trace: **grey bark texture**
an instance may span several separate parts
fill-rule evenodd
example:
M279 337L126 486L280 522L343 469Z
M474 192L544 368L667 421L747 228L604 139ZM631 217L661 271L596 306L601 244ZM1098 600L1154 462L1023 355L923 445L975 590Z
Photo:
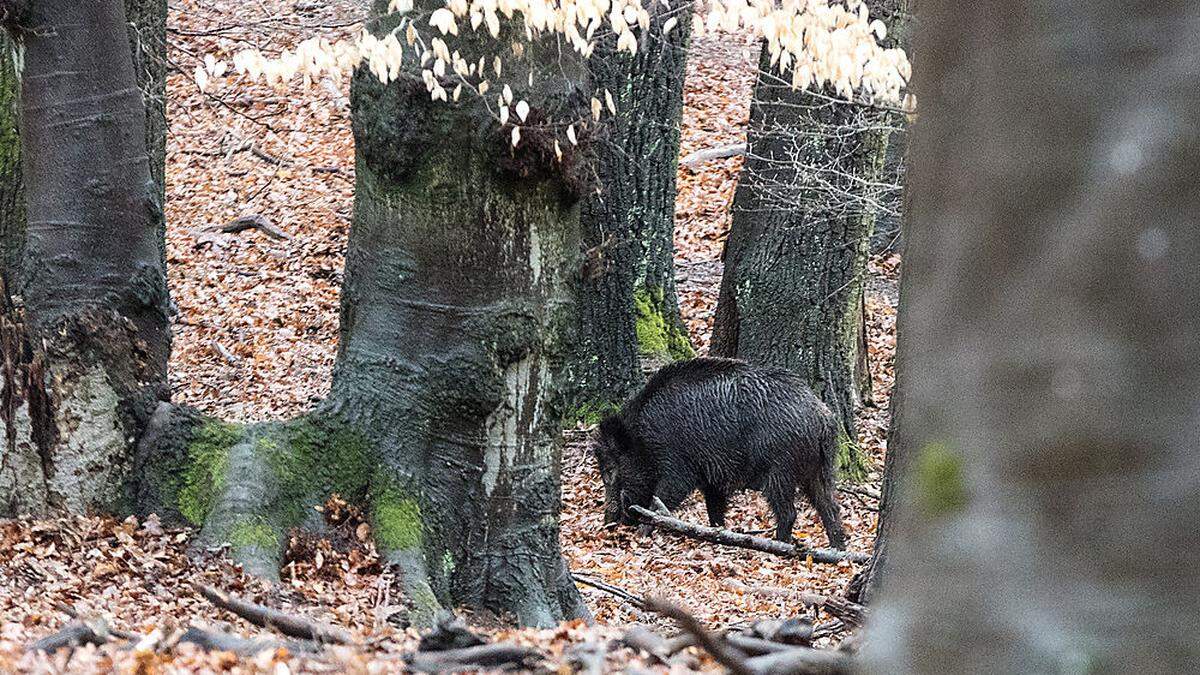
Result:
M428 587L441 604L467 605L509 615L524 625L548 625L587 614L559 551L560 461L559 431L566 401L565 373L576 316L580 242L579 203L583 154L567 150L562 162L555 161L553 121L587 115L584 69L544 41L528 44L524 57L505 64L507 81L523 84L530 68L537 74L532 87L520 87L531 108L520 147L510 147L510 124L501 129L474 100L457 106L431 102L418 73L408 72L385 87L366 72L356 74L352 94L357 160L356 215L348 248L339 352L331 395L324 410L361 430L375 447L383 470L375 499L378 520L410 516L416 530L405 533L381 521L381 546L405 573L415 594ZM455 42L469 62L487 51L491 38L467 37ZM417 15L442 3L432 2L417 6ZM379 30L390 29L392 17L379 21Z
M615 36L601 36L588 65L592 83L603 101L603 91L611 91L618 113L606 119L593 141L597 187L582 203L582 234L585 251L580 290L580 345L572 378L578 384L584 413L604 413L620 405L644 384L643 363L650 368L693 355L675 292L674 204L684 85L692 9L691 3L678 3L667 10L658 0L645 0L652 18L650 30L643 33L636 56L615 50ZM664 38L661 26L673 17L678 24Z
M165 375L169 347L167 290L160 249L162 213L145 146L145 116L127 40L123 5L112 1L79 3L56 0L29 2L9 27L22 49L20 136L26 205L25 235L18 270L8 269L10 305L3 320L4 391L2 411L7 440L0 459L0 512L37 512L55 508L79 511L110 508L121 498L133 443L156 399L165 395Z
M165 207L165 157L167 128L166 91L167 59L166 28L168 8L167 0L125 0L127 27L138 86L141 92L146 114L145 137L147 152L151 160L151 172L158 190L158 202ZM164 229L161 246L165 255L165 219L163 225Z
M12 273L18 264L23 243L25 225L23 183L20 164L19 109L19 80L16 69L14 46L5 33L0 30L0 246L2 250L0 277L6 290L13 283Z
M747 153L733 204L733 220L723 256L725 267L714 326L711 354L788 368L804 375L841 422L848 438L855 438L855 408L870 397L870 374L864 351L863 291L874 217L882 199L891 192L880 187L888 136L896 121L891 113L841 101L832 94L791 89L789 78L779 75L764 45L752 104ZM868 3L873 15L894 26L904 4L898 0L878 0ZM848 457L844 467L857 463Z
M1016 672L1193 673L1200 663L1200 581L1192 564L1200 555L1200 455L1196 454L1200 384L1200 190L1195 177L1200 161L1200 58L1194 37L1200 28L1200 6L1183 0L1136 3L1025 0L1000 4L923 0L916 72L921 111L912 148L912 225L906 232L901 415L912 471L865 652L873 673Z

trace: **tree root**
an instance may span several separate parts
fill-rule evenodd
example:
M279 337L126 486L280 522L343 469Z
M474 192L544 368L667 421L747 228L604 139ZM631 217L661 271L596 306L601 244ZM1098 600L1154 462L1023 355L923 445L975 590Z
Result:
M314 641L318 643L355 644L355 641L348 632L338 627L318 622L253 603L238 599L210 586L200 586L198 590L204 597L215 605L233 613L257 626L274 629L287 636Z

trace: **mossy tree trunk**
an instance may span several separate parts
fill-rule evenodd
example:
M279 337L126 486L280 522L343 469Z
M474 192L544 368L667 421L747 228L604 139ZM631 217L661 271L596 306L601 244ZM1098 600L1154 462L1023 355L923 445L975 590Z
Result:
M846 475L861 475L862 461L855 444L855 408L870 397L871 378L864 352L863 294L877 192L892 121L888 112L838 100L835 95L792 89L789 78L772 67L764 44L752 102L747 154L733 204L732 225L723 255L724 271L714 325L711 354L788 368L804 375L842 423L845 441L839 462ZM871 4L872 14L891 22L901 0L877 0Z
M523 143L514 150L509 143L511 125L502 129L478 101L432 102L418 71L408 70L385 86L364 68L353 77L352 100L357 153L356 214L348 246L339 345L331 395L301 421L234 427L163 404L141 448L140 508L178 516L202 526L201 541L231 543L234 556L258 574L276 575L290 528L322 529L313 507L333 493L369 507L378 546L400 576L416 623L430 623L441 607L469 606L514 619L520 624L544 626L587 614L559 549L560 459L559 435L566 402L565 368L571 354L580 248L579 201L585 157L569 154L556 162L550 120L581 119L588 113L582 66L561 61L556 45L532 46L503 67L512 82L525 82L530 68L541 78L521 95L532 104ZM454 44L466 58L495 44L466 38ZM372 24L380 32L395 28L400 17L390 14ZM419 23L435 2L406 15Z
M668 10L657 0L646 0L652 18L650 31L644 32L635 56L615 50L615 36L600 37L595 54L588 61L591 81L602 101L605 89L612 94L618 113L606 121L593 141L599 190L590 193L581 208L585 254L580 295L581 325L579 348L572 373L585 416L595 416L623 403L644 383L643 364L651 368L694 355L679 309L675 289L674 204L687 50L690 37L692 3L676 3ZM675 28L663 37L663 23L674 18Z
M9 220L5 233L18 240L24 224L19 263L5 269L11 303L2 321L5 386L1 409L6 435L0 454L0 513L107 510L122 502L132 446L156 400L166 395L165 375L169 346L167 293L160 244L162 211L145 146L145 116L126 36L124 9L119 1L79 3L63 0L0 3L10 21L6 25L21 54L20 132L27 219Z
M374 445L380 461L372 496L378 543L402 572L419 610L425 589L442 605L466 605L511 616L524 625L547 625L586 614L559 549L560 461L559 431L566 401L564 375L576 313L580 242L579 203L583 158L569 152L560 163L554 159L554 120L578 119L586 114L585 76L581 64L567 62L554 43L529 43L523 57L505 64L506 79L522 84L533 71L534 86L520 88L531 107L522 144L513 150L508 127L501 129L476 100L457 105L434 103L414 72L384 87L365 71L356 75L352 96L357 153L356 217L349 244L338 359L327 413L359 429ZM455 42L468 62L489 51L490 38L473 37Z
M1200 385L1200 196L1194 172L1200 161L1200 64L1194 45L1200 8L1190 2L1017 2L965 4L951 0L923 0L915 75L921 110L912 145L912 213L905 240L901 434L913 455L886 573L863 652L870 673L1004 672L1191 673L1200 661L1200 584L1193 562L1200 554L1200 476L1196 446Z
M24 239L25 218L24 211L25 207L20 159L19 114L19 81L15 59L15 44L10 41L6 34L0 31L0 235L1 259L0 280L4 285L5 304L8 305L9 290L15 281L13 274L17 268Z

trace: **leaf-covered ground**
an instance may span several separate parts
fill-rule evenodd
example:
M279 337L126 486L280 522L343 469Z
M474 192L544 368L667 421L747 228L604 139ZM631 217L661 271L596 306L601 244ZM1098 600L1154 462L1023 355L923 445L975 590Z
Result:
M168 256L172 296L178 307L171 378L175 399L232 420L279 419L302 412L326 393L336 347L338 306L345 243L353 207L353 151L347 94L322 84L306 90L279 92L260 87L221 87L216 97L201 93L188 76L202 55L256 45L275 52L313 34L344 36L358 30L356 2L178 0L171 2L171 60L180 69L169 77ZM415 633L392 625L397 598L390 575L378 564L365 527L352 512L345 517L360 544L345 552L315 541L295 541L280 585L245 578L215 550L188 556L189 532L164 530L155 520L141 522L86 518L39 522L19 521L0 525L0 671L97 672L392 672L402 668L402 654L415 648ZM627 528L606 531L601 525L599 479L586 453L587 429L568 430L563 473L562 545L573 572L616 585L636 595L659 595L676 600L712 626L734 626L762 617L789 617L805 613L799 593L841 593L857 567L807 564L756 553L719 548L657 533L643 538ZM741 159L736 157L679 170L677 245L681 303L696 346L706 349L721 271L720 254ZM195 622L248 637L260 631L205 602L194 588L201 582L350 628L362 646L327 650L319 659L269 651L254 659L203 653L186 645L164 650L183 627ZM757 48L735 37L705 36L693 44L687 84L682 153L743 141ZM876 405L860 414L860 440L877 467L881 465L894 346L894 290L898 258L872 260L873 281L867 303ZM547 671L569 671L572 650L615 639L628 622L665 623L610 595L584 587L599 626L570 625L551 631L492 631L493 637L536 644L548 655ZM148 637L139 649L87 648L50 658L27 655L23 647L68 622L63 606ZM875 527L874 501L840 494L852 551L869 551ZM605 670L632 664L659 671L717 667L697 650L687 650L672 666L655 665L627 648L609 653ZM757 495L744 495L734 500L728 522L733 529L765 532L772 526L769 511ZM285 238L254 229L228 235L219 228L240 216L265 217ZM826 541L814 513L806 504L797 523L797 538L823 546ZM704 523L703 509L693 500L681 517Z

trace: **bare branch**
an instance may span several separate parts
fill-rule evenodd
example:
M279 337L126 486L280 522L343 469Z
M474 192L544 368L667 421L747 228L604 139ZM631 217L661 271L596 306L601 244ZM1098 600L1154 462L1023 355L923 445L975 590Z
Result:
M679 519L656 513L636 505L629 508L645 522L692 538L712 543L749 549L786 557L802 559L811 557L814 562L835 564L844 561L863 564L871 560L868 554L827 549L809 549L771 539L735 532L724 529L688 523Z
M710 653L716 660L737 675L752 675L756 672L747 664L747 657L742 651L726 642L720 637L711 632L697 619L681 608L669 602L655 598L647 598L646 609L674 619L682 629L693 635L700 646Z
M355 642L348 632L338 627L313 621L294 615L253 603L237 599L211 586L200 586L199 590L203 596L215 605L233 613L255 625L274 629L287 636L311 640L321 643L354 644Z

